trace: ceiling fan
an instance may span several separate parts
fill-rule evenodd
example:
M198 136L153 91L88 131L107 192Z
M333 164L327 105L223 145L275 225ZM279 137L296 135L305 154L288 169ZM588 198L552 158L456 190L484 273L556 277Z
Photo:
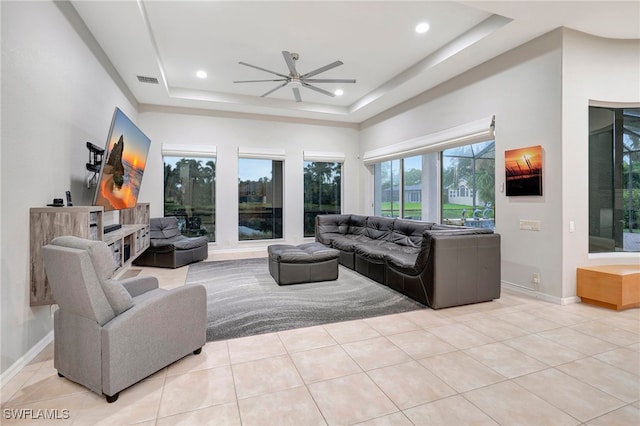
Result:
M335 94L315 86L309 83L355 83L356 79L316 79L311 77L334 68L343 64L343 62L339 60L304 74L300 74L296 69L295 61L299 59L298 53L291 53L287 51L282 51L283 56L289 70L289 75L283 74L240 61L239 64L253 68L273 74L282 78L276 79L255 80L233 81L235 83L272 82L281 82L281 84L261 95L261 97L265 97L279 89L286 86L291 87L297 103L302 101L299 89L304 87L334 98Z

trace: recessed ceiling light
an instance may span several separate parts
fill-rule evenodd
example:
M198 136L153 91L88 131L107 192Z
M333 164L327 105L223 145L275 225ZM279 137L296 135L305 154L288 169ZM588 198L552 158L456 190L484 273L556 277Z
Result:
M344 94L344 91L342 89L338 89L334 91L334 93L336 96L340 96Z
M201 70L200 70L196 72L196 76L201 79L203 79L207 78L207 73L205 71Z
M425 22L422 22L415 26L415 31L420 34L425 33L430 29L430 25L429 24Z

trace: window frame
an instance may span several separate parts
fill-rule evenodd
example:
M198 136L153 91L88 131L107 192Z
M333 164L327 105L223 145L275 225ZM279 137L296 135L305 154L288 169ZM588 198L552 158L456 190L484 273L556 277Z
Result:
M212 233L206 233L209 237L209 244L215 243L217 239L217 181L217 151L216 146L204 145L185 145L163 144L161 148L161 152L163 163L163 180L166 180L166 163L165 158L177 158L207 162L211 158L214 162L215 166L213 174L212 191L212 209L211 216L214 229ZM186 235L194 234L188 230L188 219L182 220L179 218L180 231ZM166 181L163 185L163 216L167 217L166 202ZM194 221L191 223L200 224L199 228L201 229L202 221ZM168 216L177 216L171 214Z

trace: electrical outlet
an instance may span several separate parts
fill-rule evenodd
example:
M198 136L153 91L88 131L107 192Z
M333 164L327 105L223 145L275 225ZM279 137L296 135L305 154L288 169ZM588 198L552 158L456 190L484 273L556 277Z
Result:
M519 224L519 228L522 230L535 231L540 231L541 229L541 222L538 220L520 220Z
M538 289L539 289L540 283L540 274L538 273L533 273L532 279L532 283L533 283L535 288Z

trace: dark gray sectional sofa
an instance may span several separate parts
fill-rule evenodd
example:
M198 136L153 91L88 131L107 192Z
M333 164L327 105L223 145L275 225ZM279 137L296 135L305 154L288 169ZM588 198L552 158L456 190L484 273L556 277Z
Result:
M493 300L500 297L501 280L500 267L500 235L489 229L462 227L410 220L373 216L343 214L339 215L318 215L316 219L316 241L340 251L339 263L435 309Z

